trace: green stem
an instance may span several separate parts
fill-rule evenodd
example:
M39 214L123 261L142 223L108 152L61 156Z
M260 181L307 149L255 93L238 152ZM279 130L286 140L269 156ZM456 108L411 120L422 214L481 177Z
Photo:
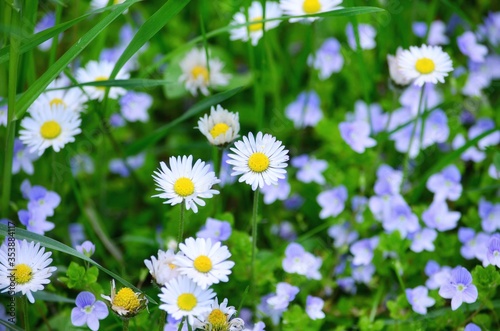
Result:
M253 208L252 219L252 243L251 266L251 287L253 295L253 299L256 300L255 272L255 259L256 255L257 237L258 215L259 190L258 187L254 194Z
M28 308L28 300L26 296L23 296L21 302L22 300L22 308L23 312L24 324L23 326L25 331L29 331L30 329L29 319Z
M405 155L403 169L403 177L401 183L401 188L403 187L406 177L407 179L409 167L410 153L413 142L417 127L418 123L418 121L421 115L421 111L420 110L422 106L425 84L423 86L422 84L417 111L417 115L416 115L414 120L413 121L413 126L410 138L408 149L406 154ZM419 148L421 147L420 145Z
M50 52L49 64L51 65L55 62L57 54L57 50L59 42L59 36L57 36L52 39L52 42ZM63 6L60 2L58 2L56 7L55 18L55 25L57 25L60 23L61 19Z
M123 331L128 331L129 329L129 319L125 318L124 320L123 318Z
M178 331L181 331L183 327L184 323L186 319L186 317L183 317L180 323L179 322Z
M14 120L14 116L16 108L16 98L18 74L19 51L20 43L19 37L17 37L15 33L11 31L10 40L10 50L8 88L7 134L5 149L5 154L3 174L1 209L3 216L7 218L9 217L9 208L12 180L12 167L15 132L16 123ZM14 10L12 11L11 20L12 28L15 29L19 26L19 11ZM13 1L10 5L14 6Z
M180 212L179 227L179 231L178 235L177 244L178 245L182 242L183 238L184 226L185 205L185 201L183 200L180 205Z
M160 309L160 313L159 326L158 331L163 331L164 329L166 318L167 314L165 310Z

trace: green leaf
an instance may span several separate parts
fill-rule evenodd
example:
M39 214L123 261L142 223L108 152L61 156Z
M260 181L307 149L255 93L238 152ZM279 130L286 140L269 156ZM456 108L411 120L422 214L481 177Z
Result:
M115 273L105 268L99 264L88 257L80 253L74 249L54 239L36 234L20 228L16 227L14 233L14 238L21 240L25 239L31 241L38 242L45 247L49 249L55 250L81 259L90 263L98 268L127 287L131 288L138 292L142 292L136 287ZM0 224L0 235L8 236L8 227L4 224ZM154 304L159 304L149 296L145 295L148 301ZM11 234L12 232L12 228L10 228Z
M86 47L110 24L132 5L140 1L141 0L128 0L125 2L116 6L110 13L94 26L84 35L65 53L51 66L45 72L42 76L37 79L19 99L17 105L17 109L15 113L15 120L22 118L27 109L46 88Z
M35 300L40 300L46 302L54 302L69 303L74 304L76 300L68 298L55 294L44 291L38 291L33 293Z
M167 85L172 84L178 85L177 81L160 80L150 79L127 79L125 80L110 80L96 81L81 83L65 87L60 88L48 89L45 91L61 90L85 86L101 86L105 87L110 86L122 87L131 89L132 88L147 88Z
M22 331L24 331L25 330L15 325L1 319L0 320L0 325L7 327L7 330Z
M70 280L78 280L82 278L85 274L85 268L77 263L72 261L69 266L67 271L66 274Z
M99 271L97 267L93 266L88 269L85 274L84 280L87 286L88 285L89 285L96 282L98 278L99 272Z
M159 128L149 135L135 142L126 149L126 155L134 155L145 149L145 148L154 144L167 135L167 134L171 128L207 109L211 106L221 103L221 102L230 98L242 90L241 87L213 95L204 99L196 104L183 114L171 122Z
M472 274L473 282L476 286L479 293L479 297L480 301L488 300L494 297L497 287L500 283L500 273L498 273L495 266L490 265L485 268L479 265L474 268L471 274Z
M167 24L167 22L180 12L191 0L177 0L175 1L168 1L148 19L144 22L135 35L120 57L116 62L115 66L110 76L110 79L115 78L119 71L133 55L157 33L159 32L161 28Z

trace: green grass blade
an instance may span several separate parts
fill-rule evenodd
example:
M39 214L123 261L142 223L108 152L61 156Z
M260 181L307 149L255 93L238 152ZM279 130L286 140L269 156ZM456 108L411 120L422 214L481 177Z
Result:
M0 325L2 325L6 327L8 331L9 330L19 331L23 331L25 330L17 326L6 321L0 319Z
M95 81L75 84L70 86L50 89L46 89L46 91L62 90L79 87L86 86L92 86L115 87L122 87L130 89L135 88L148 88L162 86L170 84L178 84L178 82L174 81L158 79L127 79L125 80L115 80Z
M140 1L141 0L127 0L127 1L117 6L105 17L93 27L84 35L65 53L52 66L48 68L46 72L34 82L22 96L19 100L15 117L16 120L21 118L28 108L45 89L82 51L110 24L132 5Z
M217 94L204 99L196 104L183 114L169 123L159 128L149 135L135 142L127 148L125 154L128 155L134 155L145 149L145 148L154 144L164 137L165 137L168 132L171 128L205 110L214 105L218 104L227 99L233 96L242 90L242 86L234 89Z
M68 298L52 293L44 291L38 291L33 293L35 300L40 300L46 302L54 302L67 303L74 304L76 299L72 299Z
M115 66L110 76L110 79L114 78L119 71L134 54L147 42L167 24L167 22L180 12L191 0L179 0L175 1L168 1L142 25L120 57L116 62Z
M16 227L14 231L10 227L10 233L14 232L14 238L21 240L24 239L31 241L38 242L45 247L49 249L58 251L81 259L90 263L109 275L110 276L120 282L124 285L133 289L136 291L143 292L118 275L102 266L88 257L80 253L74 249L58 241L48 237L39 235L20 228ZM0 235L8 236L8 227L4 224L0 224ZM158 304L155 300L150 297L146 295L147 299L154 304Z

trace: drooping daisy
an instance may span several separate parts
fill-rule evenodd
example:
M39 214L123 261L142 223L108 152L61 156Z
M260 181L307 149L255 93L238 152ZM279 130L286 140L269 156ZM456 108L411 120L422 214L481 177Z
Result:
M231 176L242 175L238 182L245 182L252 186L252 190L256 191L257 187L261 188L265 185L277 185L279 179L285 179L288 156L288 152L281 142L269 134L265 134L258 132L255 138L251 132L248 137L244 136L242 141L237 141L231 151L236 154L228 154L230 160L226 162L234 167Z
M138 292L134 292L131 288L125 287L121 288L116 294L116 287L114 278L111 283L111 296L107 296L103 294L100 296L110 302L107 304L110 306L111 310L121 317L128 318L132 317L136 315L145 308L148 302L143 293Z
M227 276L231 273L231 269L235 263L227 260L231 255L226 245L222 247L220 242L212 243L211 239L197 238L187 238L184 243L179 243L179 248L186 256L178 255L175 259L174 264L179 266L179 272L191 279L203 289L207 289L210 285L229 281Z
M238 137L240 126L238 113L232 113L218 105L217 108L211 107L210 115L204 114L206 115L198 120L198 128L203 135L206 136L210 143L214 145L225 145L231 142Z
M166 286L161 288L162 293L158 295L162 303L159 308L165 311L176 319L179 320L186 316L189 324L193 325L195 316L198 316L212 309L210 307L215 294L211 289L204 290L190 279L184 276L180 276L167 283Z
M75 141L75 135L81 133L80 125L81 123L78 113L65 110L63 105L60 104L52 106L40 106L32 109L30 113L31 117L24 118L21 123L20 138L23 143L31 147L30 152L38 151L38 155L42 155L45 150L49 147L53 148L55 152L59 152L66 144Z
M76 78L79 83L94 82L104 81L108 80L114 67L114 63L106 61L96 62L98 61L89 61L85 68L79 68L76 73ZM100 101L104 98L106 88L103 86L83 86L84 90L88 95L90 99L96 99ZM109 90L109 98L113 99L117 99L126 93L125 89L121 87L111 87ZM117 80L129 79L129 73L122 69L118 73L115 78Z
M441 46L428 46L424 44L421 47L411 46L409 50L403 50L396 58L399 68L400 73L408 79L413 81L416 86L421 86L425 83L437 84L437 82L443 83L445 78L453 69L452 62L448 54L442 51Z
M161 286L164 285L172 279L177 277L180 273L178 267L174 263L176 255L182 255L181 251L175 254L173 249L168 249L166 252L158 249L158 258L151 256L151 260L143 260L146 266L157 284Z
M262 5L260 1L253 1L248 9L248 21L247 21L245 8L241 8L239 12L234 15L231 25L238 25L254 22L248 26L236 27L230 30L230 40L238 40L247 41L251 39L252 46L256 46L263 34L264 29L267 31L276 27L280 24L281 20L276 20L264 22L258 22L264 19L264 15ZM266 15L265 19L279 18L283 15L278 3L270 1L266 1L265 15Z
M211 310L207 311L199 316L195 319L194 324L194 329L200 329L208 331L240 331L244 329L245 324L242 318L232 318L236 313L235 307L231 306L227 307L228 299L224 299L219 305L217 297L212 301Z
M179 78L179 82L185 85L185 87L193 96L197 95L198 89L204 95L209 95L210 93L207 87L223 86L227 85L232 75L222 73L222 69L224 68L224 64L219 58L212 58L209 53L208 67L207 64L206 50L195 48L189 52L179 64L183 74Z
M188 210L192 209L196 214L198 210L198 205L205 206L205 201L201 198L212 198L214 194L219 194L218 190L212 189L212 186L220 182L213 171L210 171L210 166L206 165L204 161L198 160L192 166L193 156L170 157L169 161L170 169L164 162L160 162L161 169L155 171L153 177L157 185L156 191L164 192L153 196L168 200L163 203L174 205L184 202Z
M80 112L84 111L83 104L88 100L80 88L61 89L71 85L71 83L66 76L61 76L50 83L47 89L56 89L58 90L47 91L43 93L37 98L36 103L39 103L38 107L51 107L57 105L62 105L67 110L76 112ZM29 110L37 107L35 103L35 107L31 106Z
M280 6L283 11L284 15L289 16L297 16L317 14L319 13L342 9L343 7L339 6L342 2L342 0L280 0ZM291 23L300 21L305 22L311 22L318 19L320 17L310 17L308 18L293 18L289 20Z
M0 287L2 293L8 292L12 291L11 283L13 278L15 284L14 291L19 292L26 296L31 303L35 302L32 292L43 290L45 285L50 283L49 277L56 271L56 267L49 266L52 261L51 256L52 252L45 252L45 248L40 246L40 243L29 242L25 240L21 241L10 241L4 243L0 248ZM16 253L12 256L12 247ZM11 261L15 258L15 262Z

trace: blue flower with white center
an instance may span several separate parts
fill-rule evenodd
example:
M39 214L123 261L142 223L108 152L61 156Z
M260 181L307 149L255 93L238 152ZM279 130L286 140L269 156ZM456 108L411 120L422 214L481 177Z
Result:
M101 301L96 300L95 296L91 292L84 291L79 293L76 299L76 307L72 309L71 316L71 321L74 326L82 326L86 324L91 330L95 331L99 329L99 321L107 317L109 313L108 309L105 303Z
M406 289L406 296L408 301L411 305L413 310L418 313L424 315L427 313L427 308L432 306L435 304L435 300L428 296L428 289L423 286L419 286L413 289Z
M447 283L441 286L439 290L439 295L446 299L451 299L451 307L453 311L459 308L463 302L469 303L473 303L477 300L478 296L478 291L475 285L472 284L472 277L470 272L464 267L458 266L452 270L451 275Z

